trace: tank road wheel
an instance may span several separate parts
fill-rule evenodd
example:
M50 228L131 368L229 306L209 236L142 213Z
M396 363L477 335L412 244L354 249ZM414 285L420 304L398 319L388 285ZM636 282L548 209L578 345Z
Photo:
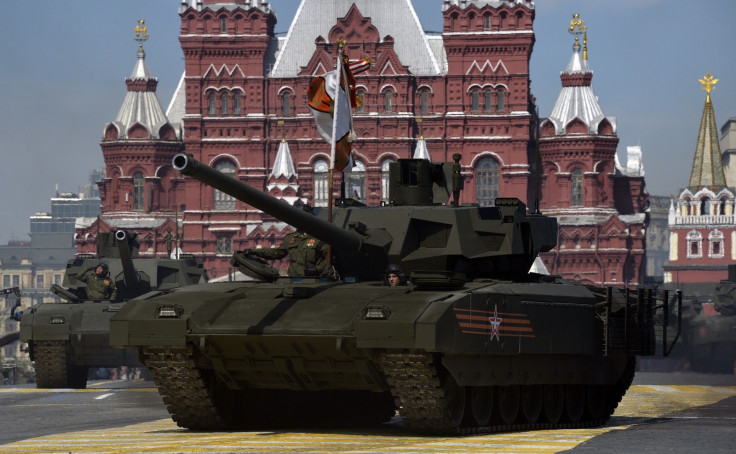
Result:
M470 388L470 407L473 418L478 426L487 426L489 423L492 415L494 399L493 398L493 388L489 386L479 386Z
M465 403L466 399L465 394L465 388L458 385L452 375L448 373L445 380L443 387L447 403L446 407L448 416L453 425L458 426L461 424L465 414Z
M501 422L505 424L513 424L517 419L519 411L520 395L519 386L514 385L512 386L501 386L497 387L497 404L498 416Z
M565 385L565 413L569 421L573 423L579 422L583 415L586 406L585 385Z
M69 343L65 341L41 341L33 343L34 359L37 388L71 388L82 389L86 388L87 374L87 367L73 365L71 358L71 351Z
M547 422L554 424L559 422L563 413L565 400L564 385L543 385L543 413Z
M593 421L598 421L602 419L606 416L606 412L608 399L607 394L607 387L604 385L588 385L586 388L586 407L589 418Z
M542 410L543 394L542 386L538 385L525 385L521 387L521 409L525 422L533 424L536 423L540 416Z

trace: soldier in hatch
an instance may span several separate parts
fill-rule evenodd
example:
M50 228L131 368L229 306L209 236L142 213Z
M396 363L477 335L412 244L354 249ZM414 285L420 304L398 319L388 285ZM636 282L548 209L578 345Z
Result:
M301 231L296 231L287 235L279 247L274 248L252 249L245 252L267 259L281 259L288 256L289 266L287 272L288 276L318 276L325 270L327 262L327 245L321 241Z
M114 283L108 276L108 265L102 261L95 267L91 267L77 274L76 277L78 280L87 284L87 299L98 300L115 300L117 296L117 289Z

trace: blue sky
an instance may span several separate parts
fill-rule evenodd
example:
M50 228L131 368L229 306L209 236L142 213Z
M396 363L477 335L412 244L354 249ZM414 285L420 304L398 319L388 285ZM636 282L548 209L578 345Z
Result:
M50 211L49 199L58 187L61 192L76 192L79 185L86 184L91 170L104 165L99 145L104 124L115 119L126 92L124 80L134 68L137 47L133 30L138 19L145 19L150 37L145 46L147 64L159 81L157 94L166 109L183 69L183 56L178 40L180 0L5 0L0 18L0 97L3 107L0 117L0 245L10 240L28 240L29 217L38 211ZM711 95L719 128L729 117L736 117L736 68L732 47L736 39L736 0L536 0L536 42L531 61L532 89L542 116L548 116L560 91L559 75L570 59L573 39L566 31L573 13L579 13L588 26L589 64L594 72L593 87L605 114L618 120L619 156L624 161L626 145L642 146L648 192L654 195L668 195L687 185L705 96L698 81L708 71L721 81ZM441 0L412 0L425 30L442 30ZM278 18L276 32L287 32L300 0L270 0Z

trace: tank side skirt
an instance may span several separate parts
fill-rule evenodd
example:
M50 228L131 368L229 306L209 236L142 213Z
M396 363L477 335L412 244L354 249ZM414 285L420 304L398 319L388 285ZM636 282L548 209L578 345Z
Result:
M602 418L593 420L585 418L577 422L563 422L553 423L545 422L505 424L498 424L483 426L468 424L457 425L451 422L448 411L448 398L443 388L442 377L443 370L437 366L433 354L424 352L398 351L396 352L384 352L381 356L381 362L397 406L406 426L419 432L438 434L459 434L463 435L528 430L573 429L600 426L606 423L632 382L635 368L635 357L629 357L625 370L615 385L607 385L608 396Z

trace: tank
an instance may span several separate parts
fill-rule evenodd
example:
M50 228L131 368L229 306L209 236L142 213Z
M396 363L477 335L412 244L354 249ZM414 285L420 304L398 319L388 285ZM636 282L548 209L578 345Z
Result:
M404 427L421 433L458 434L538 428L582 427L605 424L629 386L636 368L636 356L671 350L673 327L668 328L669 308L644 290L630 293L574 284L555 276L528 273L537 255L556 245L556 219L527 212L525 204L515 198L497 198L493 207L457 203L462 186L458 154L454 163L434 163L424 160L401 160L390 165L390 203L372 208L350 200L338 201L329 221L323 213L312 214L291 206L180 153L173 160L176 169L269 214L329 244L334 272L318 277L281 276L243 251L236 252L230 262L257 281L198 284L133 299L111 319L111 344L126 348L137 348L176 424L197 431L310 424L378 424L397 415L402 418ZM400 265L410 285L390 287L383 283L383 272L389 264Z
M168 290L175 287L206 281L206 276L201 261L190 255L182 256L178 259L138 258L139 244L134 234L130 234L124 230L98 234L98 255L81 254L67 262L62 285L53 285L50 290L61 298L61 303L44 303L35 305L24 311L20 319L20 340L28 343L30 358L34 361L37 388L85 388L90 367L141 367L136 349L119 349L111 347L109 341L109 320L130 299L157 290ZM96 266L100 263L108 264L110 278L114 281L118 290L116 300L92 300L87 298L86 285L75 277L80 272Z
M722 281L716 286L713 297L692 305L690 316L685 318L683 350L691 369L698 372L736 374L736 264L728 264L728 279Z

